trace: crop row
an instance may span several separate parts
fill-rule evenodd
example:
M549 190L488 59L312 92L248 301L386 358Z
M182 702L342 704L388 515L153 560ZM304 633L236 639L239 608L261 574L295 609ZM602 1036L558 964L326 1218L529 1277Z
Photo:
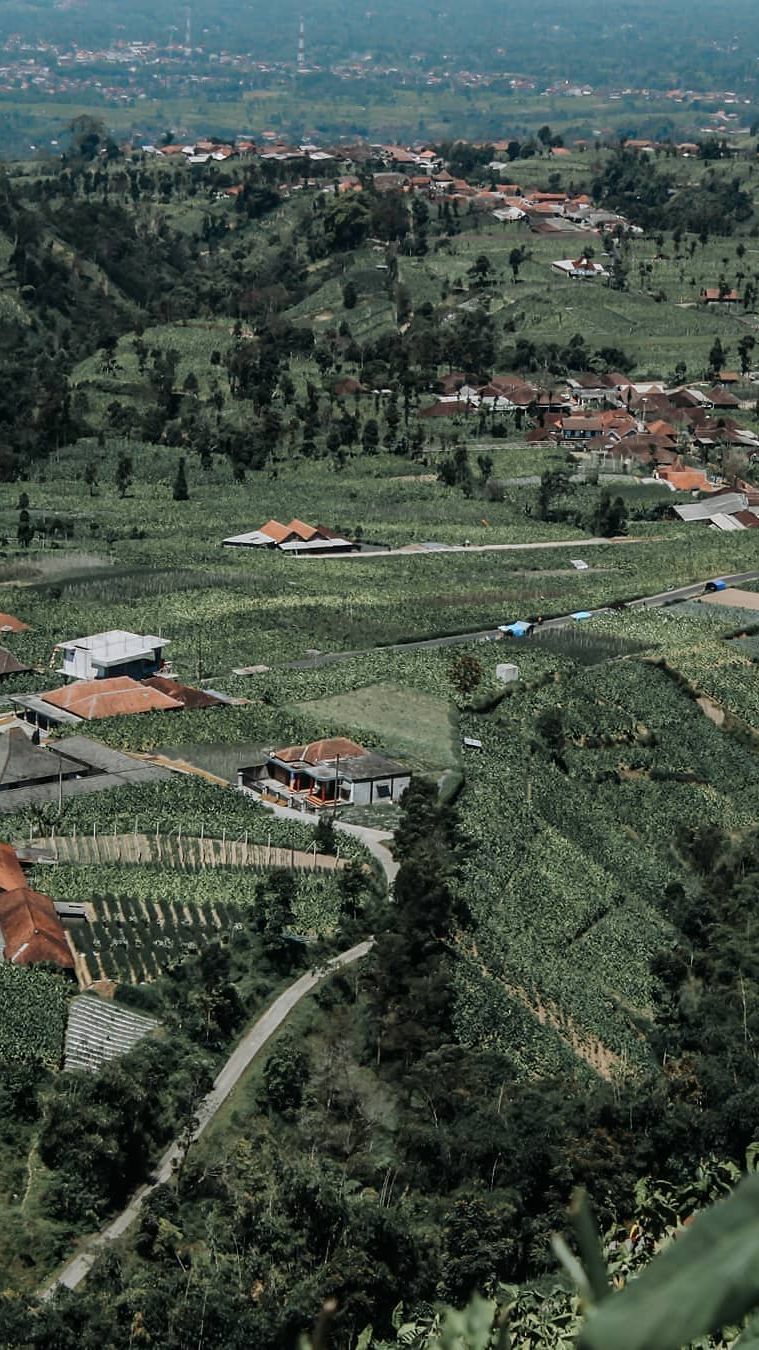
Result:
M737 831L759 820L759 762L752 751L707 719L695 703L663 670L645 660L633 658L566 673L550 686L516 689L493 714L466 719L464 729L483 741L484 750L466 757L467 782L459 805L465 853L459 884L476 929L477 961L458 972L458 1031L464 1042L496 1042L528 1067L531 1054L558 1071L562 1055L549 1019L525 1039L525 1004L514 1009L507 989L518 990L531 1007L550 1007L566 1020L564 1046L589 1037L608 1049L611 1063L642 1063L647 1053L633 1019L650 1008L653 989L650 958L667 940L667 924L660 905L667 886L676 880L687 884L687 869L677 846L679 831L712 823Z

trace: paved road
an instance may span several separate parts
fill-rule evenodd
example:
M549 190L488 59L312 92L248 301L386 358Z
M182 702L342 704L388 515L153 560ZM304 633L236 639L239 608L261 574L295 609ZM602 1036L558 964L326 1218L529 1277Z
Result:
M216 1077L213 1087L199 1106L192 1142L200 1137L250 1065L297 1004L324 979L332 973L361 959L370 951L373 939L369 939L340 954L319 970L305 974L285 990L253 1025L239 1043ZM140 1187L123 1211L87 1243L79 1253L66 1263L40 1292L42 1299L50 1299L60 1288L75 1289L81 1284L102 1252L125 1233L136 1220L144 1202L157 1186L170 1180L175 1166L184 1151L184 1141L175 1141L160 1159L153 1183Z
M394 858L388 845L392 840L392 833L365 826L349 824L337 819L333 822L336 831L351 835L359 839L378 861L386 876L389 890L391 889L398 871L399 865ZM282 819L293 820L303 824L316 826L316 818L294 809L270 803L264 803L264 808Z
M286 664L283 668L296 670L316 668L375 653L390 652L401 653L466 644L471 642L495 640L501 636L499 627L494 627L465 633L362 649L323 653ZM640 607L654 608L697 597L703 593L708 579L644 597L635 597L625 602L629 608ZM724 575L722 579L729 585L739 585L747 582L759 580L759 571L755 570L736 574ZM542 629L560 628L572 622L572 615L564 615L544 620ZM586 612L593 614L607 613L610 606L606 605ZM511 617L526 617L519 614Z

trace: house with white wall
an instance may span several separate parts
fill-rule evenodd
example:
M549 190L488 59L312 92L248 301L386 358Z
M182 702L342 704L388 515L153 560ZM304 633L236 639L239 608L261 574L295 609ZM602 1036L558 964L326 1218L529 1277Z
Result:
M73 639L56 644L53 655L61 662L56 668L60 674L72 679L83 680L95 680L125 675L138 680L157 674L163 663L163 651L170 640L153 635L140 635L123 630L110 630L105 632Z

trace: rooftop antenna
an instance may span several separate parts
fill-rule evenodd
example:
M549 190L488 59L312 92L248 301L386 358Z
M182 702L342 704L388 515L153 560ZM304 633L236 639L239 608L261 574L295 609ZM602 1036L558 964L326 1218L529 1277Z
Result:
M299 32L297 52L297 69L301 71L305 70L306 63L305 52L305 30L304 19L301 15L299 26Z

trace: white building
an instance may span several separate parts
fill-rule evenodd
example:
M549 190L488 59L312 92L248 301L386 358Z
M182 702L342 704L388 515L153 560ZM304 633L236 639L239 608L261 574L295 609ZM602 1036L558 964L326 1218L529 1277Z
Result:
M573 279L582 280L589 280L608 277L609 274L602 264L591 259L582 257L575 260L557 260L552 263L552 269Z
M105 632L74 639L56 644L54 651L60 653L61 665L57 667L59 673L72 679L89 680L126 675L139 680L156 673L162 665L164 648L169 640L153 635L140 635L122 630L112 630Z

